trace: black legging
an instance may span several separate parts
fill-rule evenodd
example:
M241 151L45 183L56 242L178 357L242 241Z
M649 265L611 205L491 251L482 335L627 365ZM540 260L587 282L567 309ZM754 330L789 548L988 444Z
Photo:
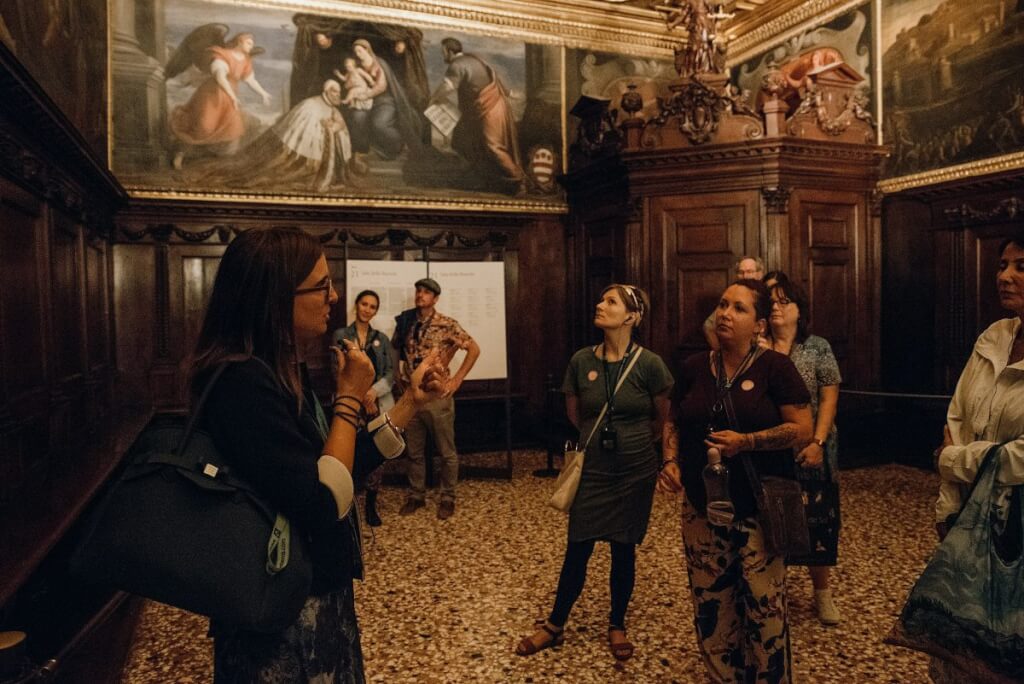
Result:
M569 542L558 582L554 607L548 619L552 625L563 627L575 602L581 594L586 578L587 566L595 545L595 539L578 542ZM635 580L635 545L610 542L611 554L610 588L611 606L609 625L624 628L625 624L625 614L633 591Z

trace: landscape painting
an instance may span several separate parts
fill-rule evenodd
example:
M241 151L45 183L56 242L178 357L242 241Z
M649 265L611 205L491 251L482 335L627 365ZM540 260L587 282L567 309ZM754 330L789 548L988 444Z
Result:
M116 117L134 124L117 126L112 155L113 171L130 190L243 196L247 199L354 199L377 203L436 202L440 207L477 202L564 206L564 199L554 179L562 143L560 90L545 85L559 80L538 56L549 48L458 31L291 12L268 7L221 4L204 0L167 0L140 32L164 36L164 49L154 54L154 74L143 79L120 78L115 54L112 106Z
M955 0L883 0L882 60L884 87L883 105L885 142L893 147L885 175L892 177L927 171L1021 151L1024 143L1024 0L977 0L968 4Z

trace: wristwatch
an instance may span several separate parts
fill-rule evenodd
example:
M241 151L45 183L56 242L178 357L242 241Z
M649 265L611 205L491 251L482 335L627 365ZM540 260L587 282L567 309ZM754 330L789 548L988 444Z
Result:
M813 438L812 442L816 444L820 447L824 448L825 446L825 440L824 440L817 438Z

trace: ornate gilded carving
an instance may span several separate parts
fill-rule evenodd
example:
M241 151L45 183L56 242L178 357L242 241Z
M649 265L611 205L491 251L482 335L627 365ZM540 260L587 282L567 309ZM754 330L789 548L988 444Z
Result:
M784 0L792 6L792 10L765 22L760 11L751 12L743 15L742 20L731 23L727 29L731 37L730 44L731 55L730 64L742 63L768 43L782 41L811 27L825 24L855 7L862 4L865 0Z
M997 157L943 168L884 180L880 182L878 187L886 193L891 194L911 189L952 181L971 179L1003 171L1019 169L1024 163L1024 151Z
M788 213L788 201L792 191L791 189L783 186L761 188L761 193L765 203L766 212L780 214L784 214Z
M622 94L620 101L620 107L626 113L629 118L636 118L637 113L643 109L644 104L642 95L637 90L637 85L634 83L628 83L626 92Z
M872 190L869 199L868 207L871 216L876 217L880 217L882 213L882 209L885 193L877 187Z
M952 226L961 227L1006 221L1013 221L1020 217L1024 217L1024 197L1014 196L1000 201L986 209L978 208L967 203L963 203L958 206L946 209L944 213L947 223Z
M820 88L809 82L800 104L787 125L787 132L791 135L799 135L802 130L799 117L805 114L813 115L819 129L828 135L837 137L842 135L858 120L866 123L873 131L876 126L873 117L867 109L868 99L863 90L856 90L846 95L846 104L837 115L831 116ZM868 139L863 142L871 142L874 140Z
M680 27L686 32L686 41L675 48L675 66L680 77L688 78L707 73L720 74L725 71L725 41L719 32L719 23L734 16L722 11L721 6L713 8L707 0L666 0L665 4L654 7L665 14L666 25L670 32Z
M645 147L656 147L659 143L658 131L674 120L677 129L693 145L705 144L714 137L724 119L736 115L751 117L750 125L743 128L742 137L746 139L755 139L761 137L763 133L757 116L751 109L745 97L723 81L718 88L712 88L701 80L693 79L685 82L673 84L670 88L674 93L666 100L659 99L659 114L647 122L640 143Z

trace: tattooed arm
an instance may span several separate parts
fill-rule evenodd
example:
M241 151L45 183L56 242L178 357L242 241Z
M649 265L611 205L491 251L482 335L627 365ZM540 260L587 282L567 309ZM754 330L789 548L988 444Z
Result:
M805 444L811 439L813 427L810 408L807 404L780 405L779 409L783 422L771 428L753 433L740 433L729 430L713 432L705 442L707 446L720 448L723 457L731 457L742 451L775 451Z
M677 461L678 457L678 433L674 422L670 420L665 422L662 432L662 468L659 474L657 485L657 490L666 493L676 493L682 490L681 475Z
M804 444L811 439L813 432L813 425L810 408L806 403L797 405L784 405L779 407L781 416L784 422L778 426L761 431L747 434L751 451L768 451L785 449Z

